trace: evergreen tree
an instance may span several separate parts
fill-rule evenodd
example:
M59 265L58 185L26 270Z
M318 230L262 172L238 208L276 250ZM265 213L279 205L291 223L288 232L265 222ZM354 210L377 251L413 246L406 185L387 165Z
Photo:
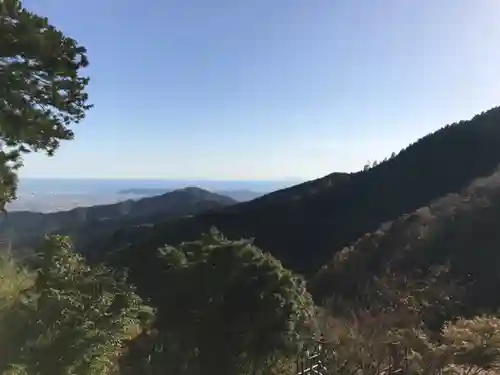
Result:
M90 80L79 75L79 71L88 65L86 50L73 39L68 37L49 23L48 19L37 15L25 9L18 0L3 0L0 4L0 209L4 209L5 204L16 198L17 171L22 165L22 154L40 151L53 155L61 140L71 140L74 135L69 126L82 120L90 107L85 89Z
M39 253L38 268L35 279L30 285L13 296L0 295L0 373L14 373L32 375L102 375L116 373L118 366L117 360L125 348L126 341L136 335L147 322L151 314L131 287L125 283L125 275L116 275L102 266L91 267L85 263L82 257L72 252L69 242L64 237L52 237L47 239Z
M250 240L230 241L214 229L200 240L183 244L178 247L165 247L159 250L157 261L163 271L161 279L150 279L156 286L147 287L153 303L158 309L156 347L163 348L156 353L146 352L145 356L152 357L150 371L156 367L158 375L168 370L178 373L189 370L201 373L236 374L253 369L266 367L276 359L296 354L304 337L310 337L311 329L309 325L313 312L313 304L305 288L305 282L282 267L279 261L255 247Z

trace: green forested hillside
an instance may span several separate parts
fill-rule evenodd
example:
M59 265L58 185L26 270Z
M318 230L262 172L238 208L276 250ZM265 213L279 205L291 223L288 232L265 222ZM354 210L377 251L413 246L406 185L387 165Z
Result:
M500 162L500 106L476 116L472 119L449 125L417 141L389 159L370 169L350 174L334 174L270 194L252 201L178 220L157 223L152 227L131 231L127 229L117 232L112 241L105 243L106 249L127 246L133 251L151 251L165 243L172 244L194 239L214 225L230 237L255 238L255 243L283 261L286 266L301 273L310 274L331 258L333 252L354 241L359 237L378 228L381 223L395 219L405 213L409 213L435 199L462 189L475 178L491 174Z
M377 290L373 288L375 279L388 278L392 280L416 277L428 278L432 270L439 266L447 267L446 282L453 282L464 289L461 294L453 297L460 300L460 306L455 306L454 314L476 313L479 309L494 310L500 308L500 297L497 292L500 288L500 233L498 229L500 222L500 171L488 177L476 180L468 187L458 194L450 194L382 226L376 231L366 234L350 245L339 250L327 264L311 279L310 288L318 298L333 298L345 301L359 301L368 295L374 296Z

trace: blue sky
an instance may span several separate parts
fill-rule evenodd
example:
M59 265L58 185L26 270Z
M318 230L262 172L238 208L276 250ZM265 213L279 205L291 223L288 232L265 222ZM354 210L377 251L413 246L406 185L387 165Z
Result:
M361 168L367 160L380 159L400 149L417 138L450 122L469 118L478 112L500 104L500 2L492 0L153 0L145 3L128 0L26 0L25 7L49 18L54 24L88 48L90 67L84 72L92 78L88 91L95 107L83 122L75 126L76 140L62 144L56 156L30 155L20 176L27 177L168 178L249 179L314 178L336 171L352 171Z

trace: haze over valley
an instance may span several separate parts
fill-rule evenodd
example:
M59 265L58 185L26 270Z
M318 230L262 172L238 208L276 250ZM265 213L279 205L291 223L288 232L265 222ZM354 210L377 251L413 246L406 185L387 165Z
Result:
M131 179L127 180L113 179L48 179L26 178L21 179L17 199L7 205L9 211L51 212L69 210L74 208L115 203L131 199L136 199L163 194L170 191L187 187L198 187L230 197L238 201L247 201L276 190L291 186L299 182L298 178L279 181L213 181L193 180L189 181L183 180L145 180Z

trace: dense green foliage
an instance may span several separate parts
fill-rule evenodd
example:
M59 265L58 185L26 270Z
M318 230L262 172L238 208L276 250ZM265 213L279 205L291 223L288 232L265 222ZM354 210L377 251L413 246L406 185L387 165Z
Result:
M159 311L154 327L157 331L155 342L163 347L162 351L152 356L150 352L142 353L149 357L158 374L168 369L173 372L204 370L208 373L234 374L261 368L284 356L293 356L298 353L302 340L311 336L313 328L312 323L314 312L312 300L306 290L304 281L283 268L278 260L254 247L249 240L230 241L213 228L198 241L183 244L178 247L164 247L154 254L146 255L134 261L128 259L125 263L138 264L130 269L131 281L137 284L140 293ZM143 263L151 267L151 277L140 274ZM116 262L124 261L119 252L116 256Z
M116 244L107 244L106 248L117 246L129 242L136 251L154 250L165 243L177 244L183 241L194 240L213 225L232 238L255 238L256 245L268 251L283 262L286 267L303 274L311 274L331 258L333 252L353 242L366 233L374 231L384 222L395 219L449 193L455 193L466 187L473 179L490 175L500 162L500 106L476 116L471 120L450 125L424 137L392 157L370 169L352 174L335 174L273 193L249 202L179 220L160 223L137 232L130 232L125 228L116 239Z
M282 268L279 262L255 248L250 241L230 241L214 230L197 241L177 247L164 247L156 253L157 268L163 270L164 278L141 285L151 302L159 306L156 321L152 320L152 309L145 306L121 274L113 273L105 266L88 266L80 256L72 252L66 238L48 237L35 263L36 271L28 271L4 257L0 261L0 374L72 374L162 374L170 372L180 374L293 374L299 371L295 361L304 342L318 332L322 333L321 365L329 373L348 375L358 373L380 375L389 373L414 374L479 374L500 370L500 319L492 314L448 322L437 332L430 331L423 323L421 312L434 297L434 280L426 278L414 289L407 283L397 298L400 302L392 305L373 303L369 311L352 304L347 312L323 310L315 314L303 281ZM393 279L381 280L385 291L394 297Z
M0 186L0 209L15 197L17 182L16 171L22 164L22 154L33 151L45 151L51 156L59 145L60 140L73 139L73 133L68 126L72 123L81 121L90 107L87 103L87 95L84 90L88 82L87 78L79 76L79 70L88 65L85 48L78 45L76 41L64 35L44 18L30 12L23 8L18 0L3 0L0 16Z
M31 273L17 266L6 258L2 258L0 295L0 373L35 375L110 374L117 371L118 359L125 347L126 340L130 339L140 328L141 320L150 315L139 298L125 281L124 276L119 277L103 266L91 267L86 265L81 257L73 252L65 239L55 237L47 239L39 254L36 271Z

